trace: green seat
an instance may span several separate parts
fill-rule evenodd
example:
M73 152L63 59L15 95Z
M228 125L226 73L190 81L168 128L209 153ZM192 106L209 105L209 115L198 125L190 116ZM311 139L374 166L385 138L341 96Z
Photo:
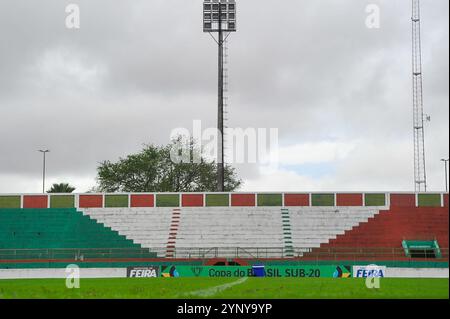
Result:
M71 259L82 255L84 259L119 258L156 258L156 253L151 252L109 228L85 215L73 208L60 209L56 208L49 209L0 209L0 259L14 260L25 259Z

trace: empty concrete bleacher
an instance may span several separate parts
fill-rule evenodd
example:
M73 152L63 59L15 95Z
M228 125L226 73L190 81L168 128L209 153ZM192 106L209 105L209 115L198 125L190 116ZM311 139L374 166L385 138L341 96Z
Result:
M368 220L349 230L317 248L313 249L306 257L325 259L333 258L342 260L350 258L364 260L371 258L375 260L386 259L397 259L401 257L406 257L403 250L402 245L403 240L436 240L440 247L443 248L444 253L443 257L448 259L448 238L449 216L448 208L442 207L392 207L391 209L382 211ZM360 253L355 253L355 251L360 251ZM353 252L350 257L350 252Z
M155 255L148 252L143 251L140 246L120 235L115 231L95 221L73 208L69 209L0 209L0 259L54 259L79 257L83 258L139 258L143 256L149 257Z
M301 208L290 208L290 217L292 226L291 230L295 255L300 256L314 248L317 248L349 230L373 217L379 213L379 209L376 207L311 207L305 207Z
M135 243L150 249L156 253L158 257L165 257L165 248L168 240L172 209L168 208L100 208L98 209L82 209L84 214L113 229Z
M118 208L84 209L83 213L117 231L122 235L135 242L158 253L158 257L166 257L166 250L169 236L175 248L175 253L172 257L181 258L216 257L272 258L297 257L308 251L325 243L378 213L378 208L352 207L306 207L292 208L288 210L290 219L283 219L281 208L245 207L214 207L202 208L181 208L179 225L176 230L171 229L172 208ZM287 254L294 247L293 253Z

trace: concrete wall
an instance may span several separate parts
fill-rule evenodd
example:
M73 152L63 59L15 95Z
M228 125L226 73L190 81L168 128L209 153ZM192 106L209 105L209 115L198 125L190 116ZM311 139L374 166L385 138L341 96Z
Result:
M449 278L449 268L386 268L386 277L391 278Z
M68 274L65 268L60 268L58 269L0 269L0 279L40 279L59 278L63 279L67 278ZM80 268L80 278L125 278L127 275L127 268Z
M355 206L414 207L448 207L448 194L440 193L419 194L409 193L336 193L332 192L327 194L319 193L208 193L137 193L115 194L0 194L0 208L97 208L119 207L123 208L132 207L138 208L143 207L209 207L216 206L249 207L266 206L289 207L316 206L339 206L344 207Z
M59 278L64 279L68 276L63 267L59 269L0 269L0 279L40 279ZM449 268L386 268L386 278L449 278ZM127 278L127 268L80 268L80 278Z

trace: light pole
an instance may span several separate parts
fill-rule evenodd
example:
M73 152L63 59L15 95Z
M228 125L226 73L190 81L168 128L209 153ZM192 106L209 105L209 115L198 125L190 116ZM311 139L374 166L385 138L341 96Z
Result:
M45 193L45 181L46 165L46 153L50 152L50 150L39 150L43 155L43 182L42 193Z
M204 0L203 7L203 31L210 34L218 45L218 131L219 131L217 159L217 189L220 193L224 191L224 44L231 32L236 32L236 4L235 0ZM218 37L217 39L212 36L212 33L218 33Z
M447 176L448 172L447 165L449 161L449 159L441 159L442 162L444 162L445 168L445 188L447 194L448 191L448 183Z

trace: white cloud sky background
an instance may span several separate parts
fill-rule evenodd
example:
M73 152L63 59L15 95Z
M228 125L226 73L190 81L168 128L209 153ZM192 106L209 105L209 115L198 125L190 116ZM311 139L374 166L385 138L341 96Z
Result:
M114 160L140 150L144 143L164 144L168 142L171 130L178 127L192 128L192 120L202 120L202 127L214 127L216 119L216 46L209 35L202 33L202 1L186 0L118 1L95 0L51 1L3 0L0 4L0 169L0 193L40 192L42 157L36 150L45 146L52 151L48 156L48 182L70 182L82 193L95 185L96 167L101 160ZM279 128L280 164L277 171L268 171L258 165L235 165L244 183L242 190L255 191L387 190L413 191L413 165L411 75L411 0L286 0L279 4L264 0L240 0L238 4L238 32L231 35L229 47L230 101L229 127ZM439 160L449 155L449 83L448 0L422 0L422 32L425 111L433 118L426 128L427 171L430 190L442 190L444 186L443 165ZM81 11L81 30L65 29L65 6L70 3L79 3ZM367 29L365 7L373 2L381 7L381 29Z

